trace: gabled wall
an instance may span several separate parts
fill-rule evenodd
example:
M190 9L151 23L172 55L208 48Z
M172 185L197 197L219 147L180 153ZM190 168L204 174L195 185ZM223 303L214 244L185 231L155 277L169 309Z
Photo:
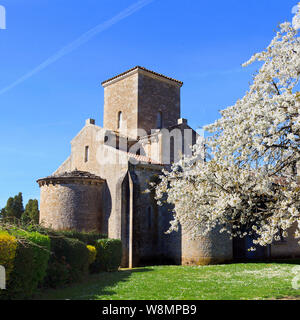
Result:
M87 124L72 141L71 144L71 154L67 163L67 167L69 171L76 170L87 171L100 177L105 180L105 184L103 188L103 211L102 232L108 234L109 237L114 238L121 238L121 223L122 191L121 186L128 169L128 165L127 161L116 163L115 159L118 155L118 151L111 147L103 145L103 135L106 131L102 128L92 124ZM85 149L88 145L89 149L89 157L88 161L85 161ZM65 172L66 164L64 164L55 173ZM126 156L123 160L127 159Z

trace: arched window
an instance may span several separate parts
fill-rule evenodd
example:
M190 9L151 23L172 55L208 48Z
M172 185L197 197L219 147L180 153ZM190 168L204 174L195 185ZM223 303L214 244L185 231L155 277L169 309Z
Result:
M122 126L122 113L123 112L119 111L118 116L118 128L119 130Z
M89 146L86 146L85 149L85 162L88 162L89 158Z
M175 159L175 141L173 136L171 136L170 139L170 164L174 163Z
M157 114L157 125L156 125L158 129L161 129L163 124L162 113L160 110Z

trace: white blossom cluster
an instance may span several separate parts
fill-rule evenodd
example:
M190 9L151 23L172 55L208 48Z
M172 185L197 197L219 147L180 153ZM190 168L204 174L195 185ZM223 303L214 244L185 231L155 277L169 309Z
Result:
M272 41L265 51L255 54L244 66L260 60L262 65L246 95L234 105L222 111L220 119L205 128L213 135L206 139L206 150L210 152L211 157L209 161L198 160L203 150L201 146L195 145L192 157L186 157L172 166L171 171L165 171L160 178L160 183L156 185L156 197L159 203L166 202L174 206L174 219L168 232L176 230L179 223L195 237L204 235L215 227L222 225L221 231L229 233L231 237L243 237L248 234L255 234L255 244L266 245L285 236L292 225L296 225L295 237L300 239L300 181L296 174L297 163L300 168L300 93L296 91L299 86L300 66L300 43L297 31L290 23L283 23Z

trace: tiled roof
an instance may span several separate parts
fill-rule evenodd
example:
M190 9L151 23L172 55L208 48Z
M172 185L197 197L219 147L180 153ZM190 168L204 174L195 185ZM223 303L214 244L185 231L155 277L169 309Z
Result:
M109 148L109 153L114 153L115 155L119 154L120 158L126 160L124 159L130 160L128 159L133 158L136 160L141 163L145 163L159 165L165 165L145 155L138 155L134 153L112 147L113 146L106 145L107 148Z
M82 171L75 169L74 171L61 173L56 175L51 176L54 177L79 177L93 179L97 179L101 178L91 173L86 171Z
M158 162L155 160L151 158L144 155L138 155L131 153L127 152L128 158L133 158L142 163L147 163L151 164L162 165L162 163Z
M164 75L150 70L140 66L136 66L136 67L130 69L109 79L104 81L101 83L102 85L108 82L124 75L128 73L137 69L141 69L142 70L153 74L164 78L178 83L182 85L183 83L183 82Z
M41 181L50 180L58 180L67 179L65 180L72 179L80 179L99 180L103 180L102 178L93 174L89 172L85 171L73 170L75 171L61 173L59 174L52 175L41 179L37 180L37 182Z
M158 165L165 165L145 155L138 155L134 153L123 151L125 150L116 149L112 147L110 147L110 152L114 152L115 154L120 153L120 155L126 157L123 159L128 159L132 158L136 160L141 163L153 164Z

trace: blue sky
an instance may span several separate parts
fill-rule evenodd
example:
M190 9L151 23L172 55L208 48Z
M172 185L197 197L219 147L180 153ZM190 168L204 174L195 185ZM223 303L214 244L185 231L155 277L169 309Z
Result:
M182 94L182 117L187 118L191 127L196 128L212 122L219 117L218 111L230 105L243 96L248 87L257 66L241 68L241 64L250 58L252 54L265 48L270 42L279 23L292 20L292 7L297 4L297 0L253 0L249 1L233 0L222 1L176 0L156 0L145 2L130 0L0 0L0 4L6 8L7 30L0 30L0 106L1 110L0 125L0 207L4 206L8 197L23 191L24 203L30 198L39 198L39 189L35 179L49 175L66 159L70 152L70 141L84 125L85 119L93 117L98 125L102 125L103 89L99 83L138 64L145 67L183 81ZM55 58L44 68L14 86L10 86L51 57ZM59 54L62 49L96 26L99 33L90 37L86 35L83 40Z

